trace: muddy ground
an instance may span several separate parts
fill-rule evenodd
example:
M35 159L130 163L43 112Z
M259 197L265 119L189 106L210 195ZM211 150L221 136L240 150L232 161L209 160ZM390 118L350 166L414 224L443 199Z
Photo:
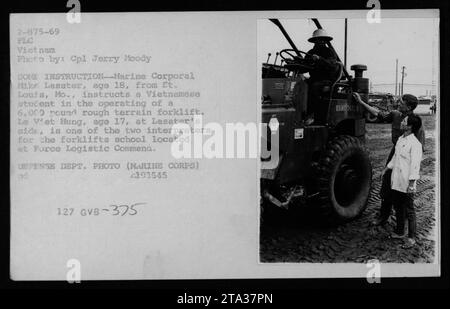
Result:
M435 115L422 115L422 119L426 133L426 141L421 170L421 178L418 183L415 205L417 220L417 244L412 248L406 249L402 247L403 241L389 238L395 226L395 217L392 217L389 223L383 227L373 226L372 221L377 217L380 204L378 194L380 187L380 176L388 154L392 146L390 124L367 124L367 147L371 158L373 169L373 177L371 195L366 209L361 217L345 225L330 227L322 224L317 217L308 210L301 210L299 217L288 216L274 222L261 224L260 243L260 262L359 262L363 263L375 258L382 262L432 263L434 259L435 243L435 159Z

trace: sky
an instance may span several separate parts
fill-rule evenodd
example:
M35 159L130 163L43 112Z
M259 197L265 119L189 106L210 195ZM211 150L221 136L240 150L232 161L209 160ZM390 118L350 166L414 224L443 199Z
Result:
M347 70L350 71L351 64L365 64L369 68L363 75L369 78L375 91L395 92L395 67L397 58L399 70L398 81L400 83L402 66L406 67L404 93L411 93L417 95L424 95L431 90L432 86L412 85L407 84L432 84L434 75L434 80L438 83L439 65L439 18L382 18L381 23L371 24L364 19L353 19L348 19L347 62ZM272 53L270 63L274 62L275 52L290 47L283 35L275 25L268 20L260 20L258 24L258 63L266 62L268 52ZM306 52L312 48L313 44L307 41L316 28L311 19L280 19L282 24L298 48ZM318 19L322 26L333 38L331 42L343 63L344 59L344 18L338 19Z

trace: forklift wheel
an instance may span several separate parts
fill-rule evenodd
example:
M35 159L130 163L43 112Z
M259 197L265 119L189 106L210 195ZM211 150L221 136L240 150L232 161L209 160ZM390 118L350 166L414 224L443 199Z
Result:
M333 223L342 223L353 219L361 215L366 206L370 191L372 174L372 169L370 159L362 144L357 138L352 136L342 135L332 140L329 144L325 153L319 162L318 169L318 185L319 193L318 197L322 214Z

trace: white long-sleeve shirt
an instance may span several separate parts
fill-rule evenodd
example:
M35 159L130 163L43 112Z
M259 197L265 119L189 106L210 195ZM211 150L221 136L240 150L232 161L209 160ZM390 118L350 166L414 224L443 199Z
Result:
M387 168L392 169L391 184L391 189L406 193L410 180L417 180L420 178L419 174L422 157L422 146L414 134L410 134L405 137L403 135L399 137L395 147L395 152L390 162L388 163ZM417 183L414 181L414 189Z

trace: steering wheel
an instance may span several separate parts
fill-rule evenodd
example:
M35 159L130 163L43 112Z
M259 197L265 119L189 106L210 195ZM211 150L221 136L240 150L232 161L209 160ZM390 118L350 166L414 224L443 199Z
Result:
M307 72L313 69L315 65L315 61L311 57L305 58L300 58L293 49L282 49L279 54L286 64L286 66L290 69L299 71L303 73ZM312 55L306 52L302 51L297 51L305 55L312 56Z
M299 58L294 49L284 49L280 51L279 54L282 59L286 61L286 59L291 60L298 58ZM299 49L299 52L305 55L309 55L307 52L301 51Z

